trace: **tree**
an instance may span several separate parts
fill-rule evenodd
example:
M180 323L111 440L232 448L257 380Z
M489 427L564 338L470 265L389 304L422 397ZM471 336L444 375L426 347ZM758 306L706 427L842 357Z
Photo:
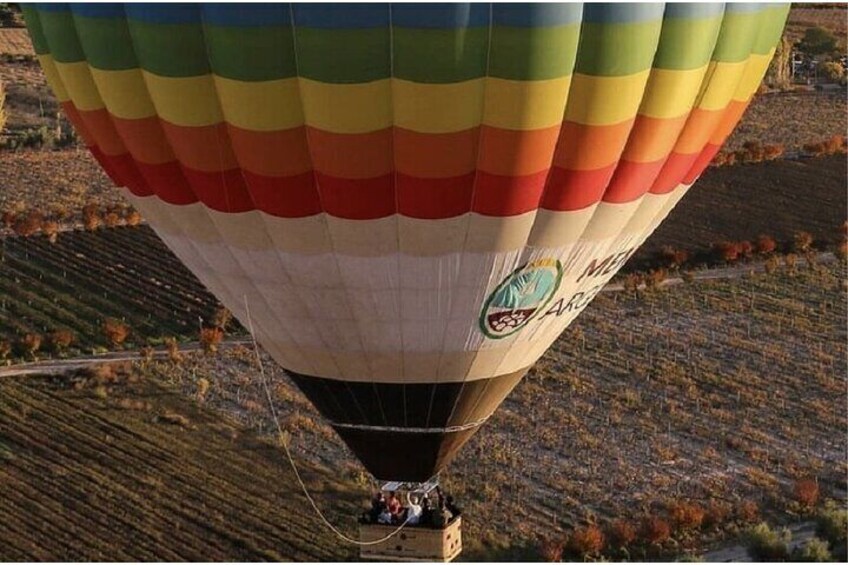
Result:
M69 347L73 342L75 338L73 332L66 330L57 330L48 335L50 344L57 353L61 353Z
M829 31L820 27L807 28L803 37L798 43L797 46L800 51L808 55L813 56L821 55L833 52L837 49L837 38Z
M224 333L220 327L214 326L216 327L205 327L201 329L200 336L200 343L204 351L209 354L217 352L219 344L221 343Z
M129 336L130 330L129 326L122 322L111 318L105 321L103 326L104 332L111 345L116 347L122 344L127 338Z
M845 70L841 63L837 61L829 61L821 64L820 67L825 78L832 82L838 82L845 77Z

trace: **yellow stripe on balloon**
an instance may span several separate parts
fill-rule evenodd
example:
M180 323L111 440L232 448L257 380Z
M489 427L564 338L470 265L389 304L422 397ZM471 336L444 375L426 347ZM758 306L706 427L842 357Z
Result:
M567 120L586 125L610 125L620 123L635 117L644 93L645 86L650 74L650 69L630 75L618 77L610 76L591 76L578 73L573 74L571 89L565 115Z
M57 99L60 103L69 101L70 97L56 68L53 56L47 53L42 55L36 55L44 72L49 86L54 93Z
M87 62L82 62L65 63L55 62L55 68L64 85L67 93L77 109L81 111L90 111L104 108L104 103L92 78Z
M149 118L157 114L150 98L141 69L137 68L122 70L103 70L92 67L90 69L92 77L109 112L116 117L129 120Z
M392 85L392 96L395 124L399 127L417 132L430 134L449 133L466 130L479 126L483 117L484 95L486 85L483 78L456 83L439 84L417 83L394 78Z
M698 69L686 70L652 69L650 76L638 114L656 118L676 118L687 114L691 111L701 87L708 65L704 66Z
M522 130L542 129L552 127L562 122L571 82L571 76L548 80L528 81L507 80L493 77L486 78L486 98L483 122L487 125L503 129Z
M767 54L752 54L749 59L743 75L733 97L736 100L746 101L752 97L757 91L773 57L775 50L773 49Z
M391 127L393 117L391 84L389 79L357 84L331 84L300 78L300 91L306 125L332 133L355 134L377 131Z
M697 107L706 110L721 110L726 107L735 93L745 71L747 60L739 62L710 62L706 75L707 77Z
M197 127L220 123L223 119L212 75L207 75L179 78L161 76L143 71L144 78L151 98L160 118L179 126Z
M304 125L304 116L302 108L300 90L297 78L292 78L254 82L234 80L215 75L214 79L223 112L227 122L242 129L257 131L274 131L290 129Z

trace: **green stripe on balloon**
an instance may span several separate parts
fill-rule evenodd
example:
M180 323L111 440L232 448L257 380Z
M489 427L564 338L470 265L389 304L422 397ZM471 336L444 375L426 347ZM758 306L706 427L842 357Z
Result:
M85 55L79 42L71 11L39 11L39 17L44 35L48 40L49 50L57 62L68 63L77 62L85 60Z
M293 34L290 26L279 26L245 27L206 25L204 29L209 52L210 65L214 73L223 77L243 81L263 81L296 77Z
M712 57L714 61L731 63L742 62L750 56L752 46L762 22L761 11L753 12L732 12L726 13L722 23L722 28Z
M333 30L297 27L295 31L297 66L299 76L326 83L363 83L388 78L390 74L389 41L390 35L388 27L367 29Z
M91 67L103 70L124 70L138 67L138 64L126 20L122 18L96 18L80 16L74 16L79 38Z
M790 6L789 4L779 4L781 5L770 6L764 10L761 16L760 31L753 45L752 52L759 54L768 54L775 46L781 37Z
M25 22L36 53L41 55L50 53L49 47L42 28L38 11L34 5L24 4L21 7Z
M486 76L489 42L489 27L459 29L427 29L393 28L394 77L421 83L452 83L465 81Z
M654 68L673 70L688 70L701 68L709 62L715 46L723 18L719 15L711 18L689 19L680 18L666 19L663 23L659 45L653 64Z
M584 23L582 27L575 72L596 76L629 76L651 68L657 46L662 25L662 20L658 19L650 21L637 23L615 24Z
M543 80L560 78L572 74L576 58L580 27L579 23L563 26L538 28L495 26L492 31L491 50L489 57L489 76L512 80Z
M155 24L133 19L128 19L130 33L132 37L134 50L142 68L157 75L169 77L187 77L203 75L210 73L208 55L204 39L203 30L201 24Z

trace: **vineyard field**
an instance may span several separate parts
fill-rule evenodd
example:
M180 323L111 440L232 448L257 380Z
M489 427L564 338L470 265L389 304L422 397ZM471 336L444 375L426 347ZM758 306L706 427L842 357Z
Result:
M354 557L349 547L340 545L320 525L298 487L281 451L239 427L159 384L134 375L109 379L108 385L91 386L79 381L36 377L0 380L0 516L0 561L272 561L345 561ZM353 514L359 502L348 486L337 482L328 470L301 464L301 471L334 518L336 513Z
M90 353L92 348L109 346L102 324L108 318L119 319L129 326L131 332L126 345L139 347L149 341L158 342L165 337L197 339L199 317L209 321L219 305L190 272L185 269L148 227L120 227L94 232L79 231L61 233L54 245L44 236L0 238L0 339L14 341L28 333L44 335L57 330L70 330L77 338L70 352Z

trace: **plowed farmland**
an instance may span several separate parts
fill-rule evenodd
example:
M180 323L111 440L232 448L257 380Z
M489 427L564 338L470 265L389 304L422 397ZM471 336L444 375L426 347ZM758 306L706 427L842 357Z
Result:
M0 380L0 524L0 561L338 561L352 558L349 548L339 546L319 525L277 449L155 383L124 377L124 382L111 382L107 397L96 396L89 387L72 388L68 381L42 378ZM306 467L303 474L333 516L339 511L351 514L355 509L344 485L338 484L329 472Z

